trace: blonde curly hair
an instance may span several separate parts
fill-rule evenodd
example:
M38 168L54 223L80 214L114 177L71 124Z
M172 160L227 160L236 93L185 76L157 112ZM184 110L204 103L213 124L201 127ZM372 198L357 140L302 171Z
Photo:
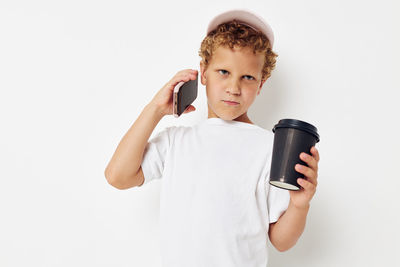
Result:
M272 70L275 68L277 54L272 51L270 43L267 38L263 33L259 32L248 26L240 23L239 21L234 20L229 22L221 24L214 30L209 33L203 40L200 48L198 52L206 70L215 51L220 46L232 48L236 47L243 48L248 47L252 49L254 54L259 53L264 54L265 58L264 65L262 71L262 80L268 79L271 75Z

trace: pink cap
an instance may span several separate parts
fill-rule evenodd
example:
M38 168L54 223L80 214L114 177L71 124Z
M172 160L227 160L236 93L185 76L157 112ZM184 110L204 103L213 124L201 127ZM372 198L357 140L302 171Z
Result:
M207 30L207 35L213 30L217 28L217 26L223 23L234 20L234 19L252 28L265 34L271 44L271 48L273 47L274 37L272 29L269 25L264 19L252 12L248 10L244 9L233 9L235 10L230 10L222 13L213 18L209 24Z

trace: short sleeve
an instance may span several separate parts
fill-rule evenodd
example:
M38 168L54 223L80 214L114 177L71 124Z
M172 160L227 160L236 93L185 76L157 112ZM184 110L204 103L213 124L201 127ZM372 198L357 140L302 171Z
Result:
M269 178L268 176L267 183L267 189L268 195L267 199L269 218L269 223L275 223L283 213L287 210L290 200L290 195L288 190L279 188L269 184Z
M141 186L155 179L160 179L163 173L165 160L170 148L171 140L171 134L175 126L171 126L166 128L158 133L152 138L148 141L144 151L141 166L144 176L144 181Z

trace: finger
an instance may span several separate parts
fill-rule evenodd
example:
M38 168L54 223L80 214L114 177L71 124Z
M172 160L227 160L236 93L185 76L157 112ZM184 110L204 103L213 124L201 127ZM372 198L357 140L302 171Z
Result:
M313 169L317 172L318 170L318 163L316 159L311 155L308 154L304 152L303 152L301 153L300 154L300 159L307 163L308 166Z
M177 78L178 82L179 82L181 81L186 82L190 80L195 80L196 78L198 76L192 73L186 73L184 74L183 74Z
M187 69L185 70L183 70L179 72L175 75L176 77L189 76L197 76L198 71L197 70Z
M304 174L305 176L310 177L314 176L315 171L311 168L307 166L300 164L296 164L295 166L295 170L300 173Z
M307 179L304 179L311 183L316 187L318 186L318 184L317 177L313 176L314 177L304 177Z
M189 105L185 110L183 113L188 113L196 110L194 106L193 105Z
M296 171L300 173L304 174L305 178L309 181L315 185L317 185L317 173L312 169L306 166L300 164L296 164L295 167Z
M319 153L315 146L313 146L310 150L310 151L315 159L316 159L317 162L319 162L320 158Z
M188 73L183 73L185 74L182 74L176 77L176 79L178 82L185 81L185 82L189 80L190 80L192 74Z
M304 179L300 178L297 179L298 184L304 188L304 190L308 191L314 194L316 190L316 186L310 182Z
M182 82L186 82L190 80L191 80L191 74L178 74L180 75L176 75L174 78L173 77L169 83L169 88L170 86L172 91L178 84L178 83Z

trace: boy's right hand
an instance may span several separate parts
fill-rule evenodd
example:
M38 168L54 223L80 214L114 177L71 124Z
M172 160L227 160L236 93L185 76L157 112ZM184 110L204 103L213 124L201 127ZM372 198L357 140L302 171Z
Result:
M173 115L173 92L176 85L181 81L186 82L190 80L195 80L199 71L191 69L186 69L180 71L167 83L158 91L151 101L151 104L156 106L157 110L161 113L162 116L169 115ZM189 105L183 113L187 113L195 111L195 106Z

